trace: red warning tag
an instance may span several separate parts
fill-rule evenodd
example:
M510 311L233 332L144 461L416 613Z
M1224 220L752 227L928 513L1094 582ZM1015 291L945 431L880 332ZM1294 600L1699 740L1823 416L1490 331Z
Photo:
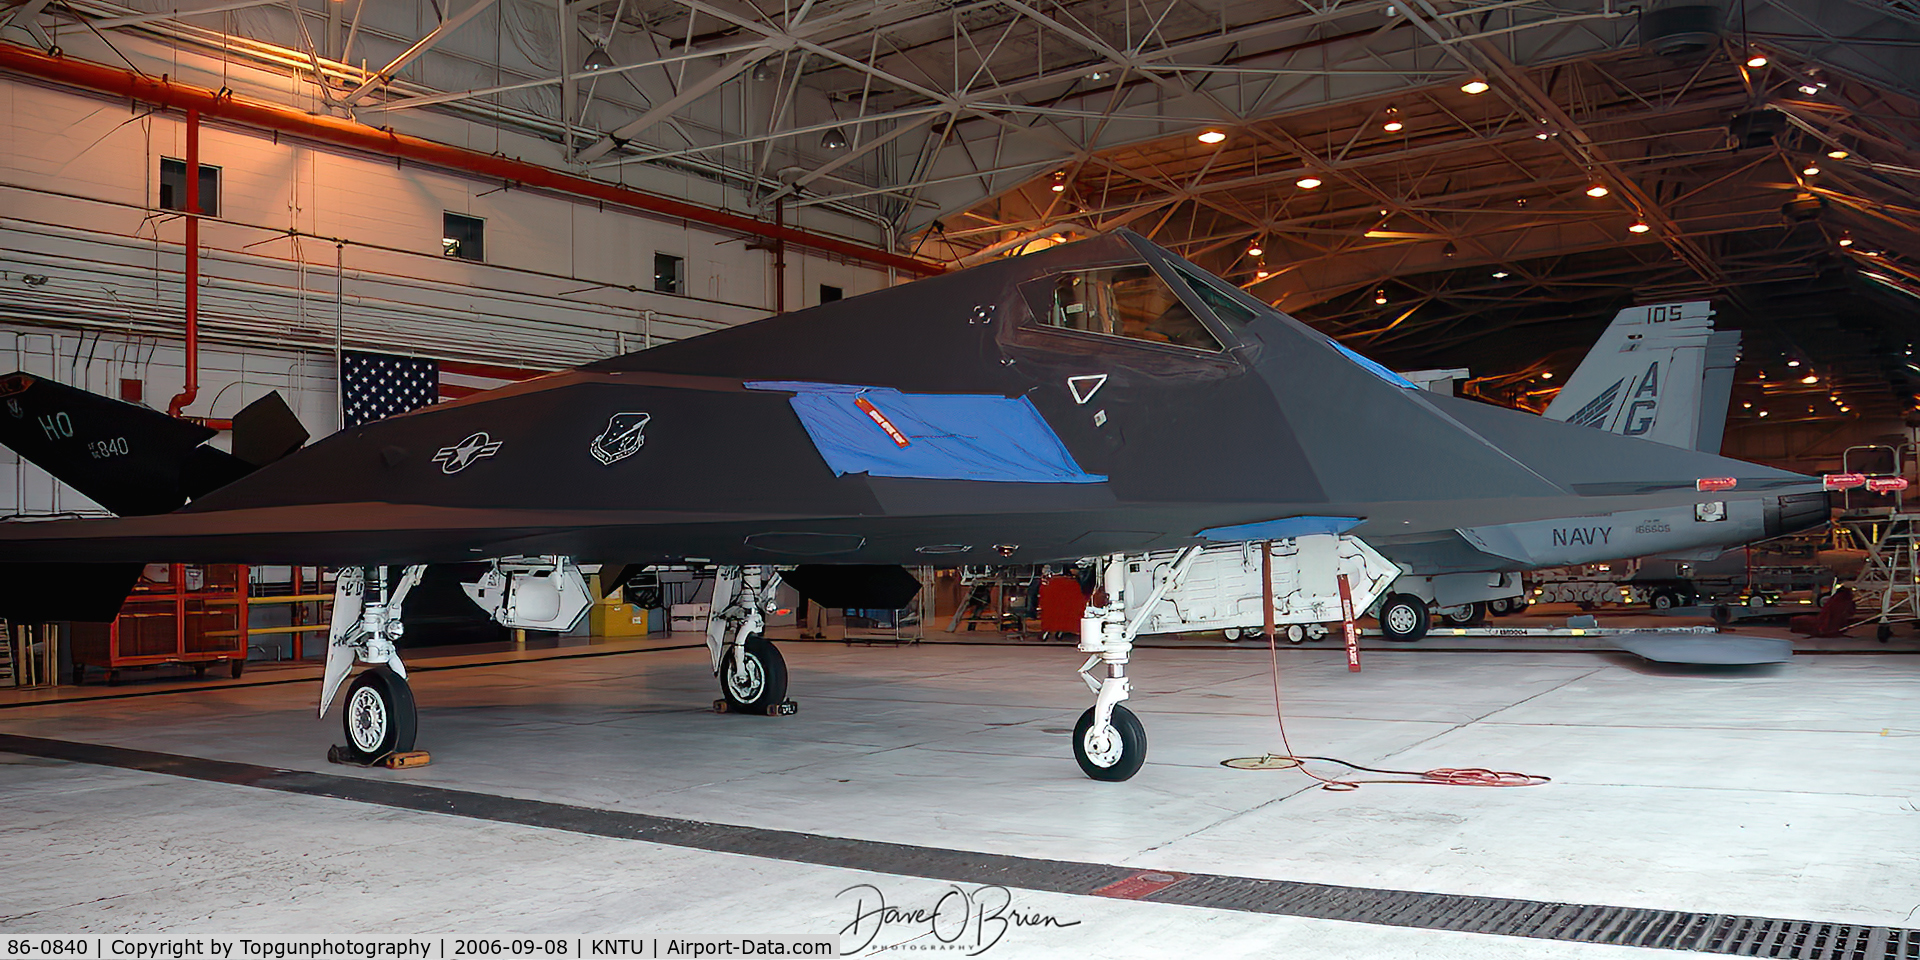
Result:
M1852 473L1850 474L1828 474L1823 476L1823 486L1829 490L1843 490L1864 485L1868 479L1864 474Z
M855 404L872 419L898 446L903 448L909 446L910 442L904 434L882 413L869 401L863 397L855 397Z
M1348 575L1342 572L1337 576L1337 580L1342 609L1344 637L1349 672L1360 672L1361 668L1357 629L1355 621L1356 617Z
M1868 491L1878 493L1886 492L1903 491L1909 488L1909 481L1902 477L1874 477L1865 479L1864 486Z
M1733 489L1737 486L1737 478L1726 478L1701 478L1696 481L1696 489L1703 492L1718 491Z

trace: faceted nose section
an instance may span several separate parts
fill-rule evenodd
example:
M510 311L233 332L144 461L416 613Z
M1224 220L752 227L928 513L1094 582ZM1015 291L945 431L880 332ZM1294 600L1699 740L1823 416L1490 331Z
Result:
M1830 493L1826 492L1813 492L1800 494L1785 495L1767 499L1765 513L1765 534L1769 537L1779 536L1815 527L1828 521L1831 515Z

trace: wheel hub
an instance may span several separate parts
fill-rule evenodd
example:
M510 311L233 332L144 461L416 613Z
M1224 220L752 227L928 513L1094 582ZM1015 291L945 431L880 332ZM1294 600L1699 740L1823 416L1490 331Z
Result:
M1110 725L1103 728L1098 726L1089 728L1083 738L1082 747L1088 761L1099 767L1108 768L1118 764L1123 750L1123 744L1115 729Z
M374 689L363 687L353 693L348 705L348 733L357 749L365 753L372 753L380 747L386 736L389 718L385 702Z
M766 682L765 671L757 658L750 655L736 655L732 666L727 672L726 681L728 692L740 703L750 703L757 699L764 691Z
M1389 608L1387 612L1388 625L1395 633L1404 634L1412 632L1415 627L1415 614L1412 608L1406 605L1394 605Z

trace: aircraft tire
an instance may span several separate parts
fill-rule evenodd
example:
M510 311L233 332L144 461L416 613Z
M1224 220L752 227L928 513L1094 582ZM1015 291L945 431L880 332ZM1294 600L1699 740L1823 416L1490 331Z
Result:
M361 673L350 686L343 704L342 719L349 754L355 763L372 764L391 754L413 750L417 729L417 709L408 683L383 664Z
M1681 598L1673 591L1663 588L1653 592L1649 600L1649 606L1656 610L1669 610L1680 605Z
M764 714L787 698L788 672L783 656L772 642L759 635L753 635L744 644L746 680L736 680L733 675L734 659L739 655L730 644L720 665L720 681L723 695L731 707L740 712Z
M1382 603L1377 618L1385 640L1399 642L1415 642L1426 636L1430 627L1430 614L1427 604L1418 597L1404 594L1391 594Z
M1134 776L1143 765L1147 749L1147 742L1144 727L1135 714L1122 705L1114 705L1111 721L1117 743L1097 744L1089 748L1088 737L1094 722L1094 709L1090 707L1079 718L1073 731L1073 747L1076 760L1085 775L1092 779L1109 782L1124 781Z
M1444 611L1440 614L1449 626L1458 627L1472 626L1484 622L1486 616L1487 604L1479 602L1474 602L1446 610L1464 609L1465 617Z

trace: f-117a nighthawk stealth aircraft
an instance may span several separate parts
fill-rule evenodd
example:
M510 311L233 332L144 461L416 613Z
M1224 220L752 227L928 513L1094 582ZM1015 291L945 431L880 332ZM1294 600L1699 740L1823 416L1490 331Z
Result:
M806 593L873 566L1089 561L1101 582L1081 620L1082 676L1097 695L1072 738L1080 768L1094 779L1125 780L1140 768L1147 744L1141 723L1127 708L1129 654L1147 611L1180 591L1198 559L1224 556L1266 571L1276 623L1328 623L1375 603L1400 572L1365 541L1548 518L1716 502L1715 490L1818 491L1808 477L1426 392L1136 234L1123 231L618 357L341 432L274 460L284 446L243 436L237 417L234 456L202 445L209 431L21 373L0 380L0 441L124 516L0 524L0 560L41 575L74 564L62 590L23 572L0 614L35 620L80 616L89 594L124 592L109 566L157 560L339 565L321 715L356 662L371 664L349 688L344 721L352 751L366 759L410 748L416 715L398 650L404 600L428 564L492 563L467 592L502 625L567 630L592 602L577 563L717 565L708 643L725 698L743 709L764 710L785 701L786 667L763 632L775 585L784 577ZM1237 614L1249 629L1269 614L1258 608ZM1140 586L1128 571L1161 570Z

